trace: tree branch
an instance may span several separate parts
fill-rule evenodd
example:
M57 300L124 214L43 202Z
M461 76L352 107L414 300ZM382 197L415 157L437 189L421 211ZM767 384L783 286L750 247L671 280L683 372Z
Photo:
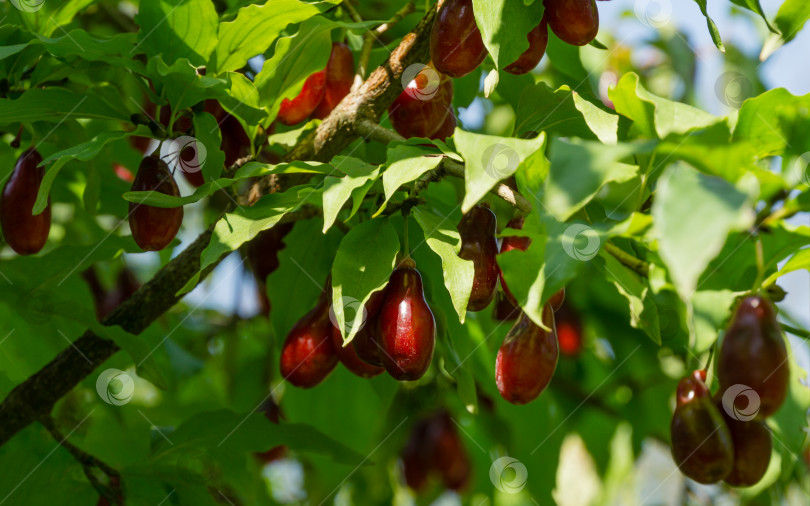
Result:
M402 91L401 75L408 66L415 63L425 64L429 59L429 32L436 14L434 9L430 9L412 32L406 35L385 64L374 71L359 89L349 94L321 124L286 155L283 161L306 160L327 162L360 136L355 125L362 120L377 121ZM0 406L0 446L36 419L50 412L55 402L65 395L119 349L115 343L87 331L39 371L11 391ZM179 255L167 264L151 280L101 322L104 326L118 325L130 333L138 334L179 301L175 294L199 271L201 254L212 238L213 224ZM280 186L279 177L266 175L249 189L249 200L251 204ZM284 186L297 185L303 175L285 175ZM290 213L280 223L298 220L302 214ZM201 280L218 264L214 263L202 273ZM312 217L311 209L298 212Z
M647 277L648 275L650 264L627 253L620 248L609 242L606 242L604 246L605 251L606 251L617 259L621 263L643 277Z

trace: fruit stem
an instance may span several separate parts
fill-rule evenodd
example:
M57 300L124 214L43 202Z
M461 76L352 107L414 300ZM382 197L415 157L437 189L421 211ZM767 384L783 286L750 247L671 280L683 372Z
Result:
M21 138L23 131L24 128L22 123L21 123L17 134L12 142L10 143L10 147L14 148L15 149L19 148L21 142Z
M716 343L711 346L711 347L709 351L709 355L705 364L702 370L708 372L709 369L712 363L712 361L715 351L716 347Z

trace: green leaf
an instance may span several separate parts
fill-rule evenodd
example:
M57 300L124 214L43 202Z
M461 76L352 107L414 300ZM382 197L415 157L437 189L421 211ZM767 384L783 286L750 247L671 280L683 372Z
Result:
M54 56L59 58L78 57L87 61L101 61L107 64L141 73L145 70L143 64L131 58L131 54L135 47L135 41L134 34L120 34L108 39L97 38L80 29L75 29L61 37L51 38L37 35L26 43L0 47L0 60L18 53L28 47L38 45Z
M778 278L788 273L803 269L810 270L810 248L799 251L790 258L781 269L767 278L763 283L764 287L770 285L776 282Z
M465 160L465 194L462 206L462 212L466 213L492 189L498 182L511 176L522 167L526 166L527 159L531 161L530 155L543 149L546 142L546 135L542 133L534 139L527 140L470 133L456 128L454 136L454 141L459 152Z
M424 233L425 240L428 246L441 258L444 283L449 293L460 322L464 323L466 315L466 310L472 288L474 273L474 266L472 261L462 259L458 256L461 246L461 238L453 222L448 222L448 218L439 216L420 207L415 207L412 212L414 217Z
M60 123L67 118L74 119L84 118L123 121L129 121L129 116L125 110L114 108L100 97L97 91L89 90L85 93L78 93L60 88L53 87L45 89L36 88L28 90L16 99L0 99L0 127L14 123L31 123L37 121L44 121L54 123Z
M154 460L182 455L192 449L198 451L209 451L216 455L221 451L231 453L243 453L262 451L277 445L286 445L295 451L326 456L338 463L356 467L365 460L363 456L306 424L288 423L272 424L262 413L254 412L239 414L223 410L196 414L185 421L171 433L171 445L163 444L157 446L159 452L152 456Z
M427 148L404 144L398 144L393 147L388 147L387 158L382 178L385 197L385 205L400 187L417 179L427 172L436 168L443 161L441 156L424 156L432 152Z
M795 96L783 88L777 88L745 101L740 109L733 135L734 141L746 141L752 144L755 149L754 153L758 158L782 154L787 146L794 121L798 119L806 121L806 112L810 107L810 94L802 96Z
M344 343L350 342L365 323L365 312L361 309L373 293L385 287L394 268L400 245L397 234L387 218L376 218L359 224L353 227L340 243L332 269L332 291L334 316L344 338Z
M671 101L652 94L640 85L638 75L634 73L628 73L623 76L614 88L608 91L609 98L613 102L616 112L633 120L633 127L640 135L650 138L663 138L672 133L685 133L696 128L708 126L722 120L722 119L701 110L682 103Z
M329 30L331 25L321 22L317 17L302 23L298 33L289 37L283 37L278 40L273 56L265 62L262 69L256 77L254 82L260 96L260 105L269 109L268 121L275 119L279 107L284 98L291 98L299 94L306 79L312 74L325 68L330 53L331 39Z
M768 27L772 32L776 32L776 30L770 23L760 4L760 0L730 0L735 4L748 9L757 14L763 19Z
M638 166L625 164L617 161L632 155L639 150L639 145L620 144L611 146L597 142L554 139L551 148L551 168L545 190L545 209L561 221L565 221L591 200L602 186L610 182L626 182L635 177L638 171Z
M656 147L655 151L660 161L652 170L656 170L668 162L683 160L706 174L718 176L735 183L743 176L750 173L759 173L760 169L755 163L755 157L756 147L751 143L744 140L732 140L730 131L726 123L721 122L705 128L692 130L687 134L673 134L662 140ZM772 173L768 173L767 179L780 178Z
M271 166L257 162L250 162L239 169L232 178L221 178L205 183L194 191L191 195L183 196L172 196L157 192L145 191L126 192L121 196L126 201L158 207L165 208L179 207L197 202L219 190L227 188L245 179L253 178L275 173L304 172L294 167L304 163L296 162L289 164L282 164L275 166Z
M209 63L210 70L214 73L237 70L243 67L250 58L265 52L288 25L301 22L319 13L315 6L295 0L273 0L261 5L249 5L241 8L233 21L221 23L219 27L218 43Z
M709 263L722 249L730 232L745 229L753 223L754 217L747 196L722 179L704 175L686 166L673 166L660 178L652 210L661 256L668 268L676 288L684 300L688 300L696 290L698 279Z
M709 32L713 41L716 46L721 52L725 52L725 50L719 31L716 25L707 12L707 0L694 0L699 6L702 13L706 19Z
M473 0L473 7L476 23L480 31L483 42L498 69L502 69L515 61L529 46L527 36L532 29L539 25L544 13L543 5L526 5L522 2L509 0Z
M341 177L328 176L324 179L323 202L324 223L323 234L334 224L339 212L355 191L365 187L365 191L356 198L362 199L370 186L365 185L370 181L374 181L379 173L379 167L367 163L357 158L342 156L336 156L331 163L337 172L345 174Z
M695 335L695 342L693 350L697 355L706 351L717 341L719 333L729 319L734 302L742 293L729 290L714 291L710 290L702 290L694 293L691 299L692 304Z
M212 114L205 112L195 112L193 119L194 134L196 141L196 157L198 162L202 165L201 169L205 180L210 181L219 178L223 170L225 161L225 155L220 147L222 142L222 136L217 119Z
M619 116L605 111L586 100L566 86L554 90L542 81L532 86L526 87L522 93L517 111L515 131L518 137L528 132L545 132L550 135L556 135L568 137L574 136L592 140L599 140L606 144L616 144Z
M240 207L232 213L227 213L215 226L210 243L201 254L200 265L200 271L215 263L224 255L237 249L243 244L254 238L259 232L273 227L288 213L295 210L304 204L306 199L301 197L301 192L308 190L310 186L303 185L292 188L283 193L275 193L266 195L250 207ZM200 272L197 272L185 286L178 291L178 295L185 294L196 286L200 278Z
M776 16L774 22L781 35L782 43L790 42L799 32L810 18L810 3L803 0L785 0L782 4Z
M50 190L58 174L69 159L65 157L60 159L47 170L40 186L35 203L32 209L32 214L37 215L44 211L50 200Z
M656 344L661 345L661 335L657 307L653 299L648 286L637 274L619 262L615 257L603 251L599 255L604 262L603 268L607 275L607 279L612 282L621 295L629 302L630 323L632 327L642 329Z
M216 34L219 20L213 3L209 0L141 0L135 20L141 29L138 33L139 47L152 57L162 54L165 61L172 63L182 58L186 58L196 66L204 65L217 44Z

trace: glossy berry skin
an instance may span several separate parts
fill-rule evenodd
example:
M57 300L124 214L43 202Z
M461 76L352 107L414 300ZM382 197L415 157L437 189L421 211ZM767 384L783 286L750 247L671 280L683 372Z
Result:
M462 218L457 227L461 238L460 258L472 261L474 265L474 275L472 289L467 307L467 311L479 311L487 307L494 298L498 282L499 270L496 260L498 249L496 237L497 221L495 214L486 206L480 204L475 206L466 214Z
M587 44L597 37L599 26L599 17L595 0L544 0L545 10L544 16L554 34L563 41L571 45L582 46Z
M452 107L448 107L448 110L444 120L436 131L427 138L436 140L440 140L444 141L453 135L457 126L457 121L452 109Z
M361 359L351 344L344 346L340 330L333 325L331 332L333 346L340 361L348 370L359 377L368 378L377 376L386 370L382 367L373 365L366 362ZM372 328L376 322L370 322L360 330L358 334L371 332Z
M12 172L3 189L0 205L0 221L5 239L9 246L17 253L21 255L28 255L37 253L44 247L49 234L51 223L51 212L50 197L44 210L38 215L31 214L45 173L45 169L37 166L42 162L42 157L33 147L22 153L15 165Z
M472 0L446 0L443 4L432 27L430 37L430 55L436 69L440 72L455 78L463 77L477 68L486 57L487 52L474 18Z
M314 308L297 322L288 334L282 349L280 368L283 378L295 386L302 388L311 388L323 381L334 369L339 361L334 348L331 336L331 330L333 326L329 317L330 302L326 295L322 295Z
M720 413L712 401L705 381L706 375L705 371L696 371L679 382L677 393L677 405L672 418L670 429L673 459L684 475L700 483L706 484L718 482L730 474L734 461L734 449L730 432Z
M500 249L501 254L515 249L523 251L527 250L530 244L530 238L526 237L512 236L507 236L503 238ZM503 273L499 270L499 274L502 288L505 295L512 304L517 306L518 302L507 286ZM524 225L524 218L520 217L515 217L507 223L506 228L521 230Z
M182 224L184 212L183 207L163 208L129 202L129 222L133 238L140 248L146 251L158 251L163 249L174 239ZM152 191L179 197L180 193L176 183L165 162L157 156L153 155L144 158L141 163L132 186L132 191Z
M770 461L773 444L771 434L764 422L757 420L740 420L730 417L723 407L721 398L716 397L713 402L723 417L731 435L734 449L734 463L730 474L724 478L725 482L736 487L744 487L753 486L761 480L767 469Z
M416 492L425 490L430 474L437 474L447 489L460 491L468 486L471 476L472 464L463 443L449 414L443 410L438 413L418 421L413 427L409 438L401 454L404 476L407 485Z
M760 403L757 418L765 418L775 413L787 397L790 377L786 347L774 308L768 300L760 296L751 296L742 300L735 312L727 330L720 349L717 374L720 386L720 395L734 385L743 385L752 389L759 395Z
M382 367L381 349L378 336L380 331L379 323L378 319L381 306L385 296L385 290L373 292L365 306L366 316L366 322L363 329L356 335L351 344L359 359L373 366Z
M424 72L417 75L389 108L389 118L394 129L401 135L407 138L418 137L443 140L452 135L456 125L456 121L452 107L453 89L452 80L445 76L439 76L439 82L431 81L431 77L437 78L432 72Z
M329 115L329 114L351 90L354 78L354 61L352 53L348 46L343 43L333 43L332 48L326 70L326 76L324 96L312 114L312 118L322 119Z
M520 308L511 303L501 291L496 294L493 315L493 319L497 321L511 321L517 319L521 312Z
M543 310L543 320L553 331L547 332L532 322L526 314L522 313L513 327L507 334L497 354L495 371L498 390L503 398L513 404L525 404L537 398L548 385L554 373L558 359L558 347L556 334L554 330L554 316L551 307L546 305Z
M385 369L396 379L402 381L412 381L421 378L429 367L434 352L436 329L434 317L424 297L421 276L415 267L406 264L399 267L391 274L379 315L379 324L380 332L378 337L382 352L381 357Z
M299 95L292 99L285 98L280 105L277 120L283 124L288 125L295 125L307 119L313 112L324 97L326 81L326 70L322 70L311 75L307 78Z
M548 40L548 26L544 16L539 24L528 33L527 37L529 44L529 48L514 62L504 68L505 71L516 75L525 74L536 68L545 53Z

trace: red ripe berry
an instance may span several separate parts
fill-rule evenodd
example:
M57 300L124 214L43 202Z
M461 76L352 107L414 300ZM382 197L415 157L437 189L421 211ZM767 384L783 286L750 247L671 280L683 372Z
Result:
M530 238L526 237L512 236L507 236L503 238L500 249L501 254L515 249L523 251L527 250L530 244ZM503 291L507 298L512 304L517 306L518 302L507 286L503 273L499 270L500 281ZM515 217L507 223L506 228L521 230L524 225L524 218L520 217Z
M487 307L494 298L498 281L499 271L496 261L498 247L495 235L497 224L496 215L485 205L480 204L475 206L466 214L462 218L457 227L461 238L460 258L473 261L474 265L474 274L473 283L467 309L471 311L480 311Z
M498 292L496 295L493 313L493 318L497 321L509 321L517 319L521 312L520 308L511 303L506 297L503 292Z
M429 439L432 443L434 465L446 487L451 490L459 491L467 487L471 477L471 462L452 420L447 412L441 412L431 420Z
M43 248L47 240L51 224L51 212L50 197L44 210L38 215L32 215L34 205L46 170L38 165L42 162L42 157L34 148L30 148L19 157L8 180L4 186L0 203L0 221L5 239L11 248L20 255L28 255L37 253Z
M452 135L456 126L456 122L452 107L453 88L452 80L445 76L441 76L429 67L425 67L408 85L405 89L389 108L389 118L394 129L404 137L409 138L418 137L443 140Z
M311 115L323 98L325 90L326 80L326 70L322 70L311 75L307 78L299 95L291 100L286 98L282 101L277 118L278 121L286 125L295 125L305 120Z
M417 422L412 429L411 434L401 454L401 459L405 481L408 487L417 492L424 490L428 483L429 475L434 465L432 448L430 442L430 419L424 419Z
M174 239L181 226L184 214L182 206L171 208L162 208L130 202L129 207L129 222L133 237L138 246L147 251L163 249ZM157 156L153 155L143 158L132 186L132 191L153 191L172 196L180 196L179 190L174 179L165 162Z
M527 73L534 69L540 62L546 50L548 39L548 25L544 17L538 25L528 33L527 38L529 42L529 47L516 61L504 68L504 70L515 75L519 75Z
M310 388L315 386L325 379L337 365L338 357L332 344L331 333L332 324L329 315L330 302L327 296L322 294L316 307L299 320L289 333L282 348L280 369L283 377L293 385L302 388Z
M728 428L719 412L713 403L705 381L706 371L695 371L692 375L682 379L678 385L676 397L677 405L672 418L670 429L673 459L683 474L694 480L705 484L718 482L728 476L734 465L734 452L732 438Z
M486 57L487 53L474 17L472 0L445 0L432 27L430 37L430 54L435 67L438 71L455 78L463 77L477 68Z
M544 330L532 322L523 312L518 320L508 333L498 352L496 360L496 384L500 393L504 399L514 404L525 404L537 398L550 382L557 364L558 356L558 347L556 333ZM550 306L546 305L543 310L543 321L554 330L554 314Z
M412 261L404 263L391 274L379 316L380 333L379 337L382 353L381 357L385 368L396 379L406 381L416 380L422 377L430 365L434 350L436 330L434 317L424 297L421 277Z
M725 335L719 352L717 372L721 394L738 388L737 396L744 390L753 389L759 397L757 418L765 418L775 413L786 399L789 387L790 376L787 351L781 329L773 305L760 295L744 298L737 308Z
M340 330L334 324L331 331L333 346L340 361L346 368L354 374L361 377L366 378L374 377L384 372L385 368L370 364L361 359L351 344L344 346ZM358 334L372 332L376 322L367 322L359 332Z
M582 46L587 44L597 37L599 25L599 19L597 7L594 0L544 0L545 10L545 17L551 30L563 41L572 45Z
M366 315L366 322L364 328L356 335L351 344L359 358L368 364L375 366L382 366L381 349L378 336L380 331L378 318L382 303L385 298L385 290L381 290L373 293L365 305Z
M313 113L313 118L322 119L329 115L331 112L350 91L354 80L354 61L352 53L348 46L343 43L333 43L331 52L326 71L326 79L325 90L323 98Z

